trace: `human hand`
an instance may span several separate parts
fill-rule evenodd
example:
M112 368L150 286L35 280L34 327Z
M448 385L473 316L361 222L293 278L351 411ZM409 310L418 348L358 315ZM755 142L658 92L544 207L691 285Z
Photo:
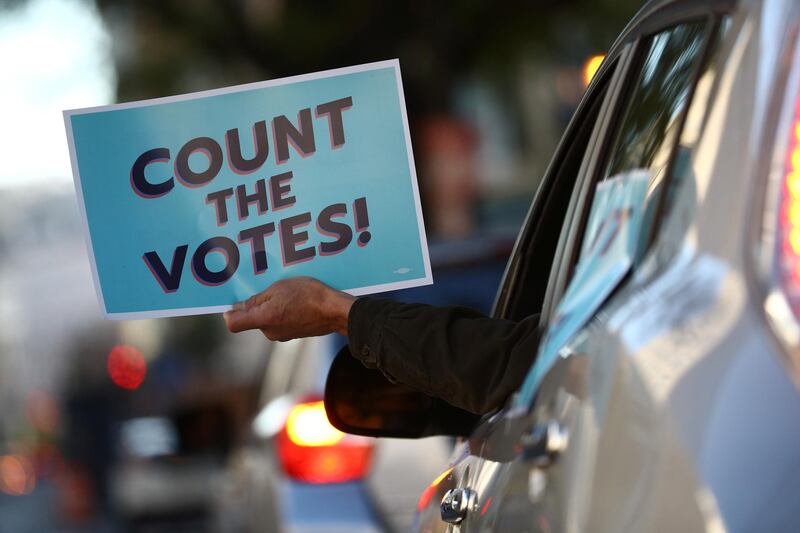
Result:
M224 319L229 330L234 333L258 328L270 340L284 341L297 338L322 335L334 332L347 335L347 324L348 316L354 297L330 287L315 279L308 277L298 277L275 282L265 290L243 302L236 303L232 309L224 314Z

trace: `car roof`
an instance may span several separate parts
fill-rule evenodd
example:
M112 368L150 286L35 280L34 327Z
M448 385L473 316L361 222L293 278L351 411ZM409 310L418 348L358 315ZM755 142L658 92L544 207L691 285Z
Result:
M634 40L643 34L652 32L668 24L672 20L681 20L696 15L731 12L742 1L738 0L648 0L633 17L622 31L610 49L611 53L624 45Z
M607 60L602 63L592 82L603 77L603 72L614 62L609 60L619 55L625 46L642 36L657 32L673 23L677 23L691 18L719 14L731 13L737 6L743 4L745 0L648 0L637 12L628 23L611 46L607 54Z

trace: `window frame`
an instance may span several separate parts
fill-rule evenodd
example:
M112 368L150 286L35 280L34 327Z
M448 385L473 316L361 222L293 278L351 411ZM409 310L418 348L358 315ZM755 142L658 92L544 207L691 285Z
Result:
M592 136L565 219L560 231L559 241L551 268L548 285L540 320L540 324L549 324L555 310L556 305L565 291L580 239L582 235L591 205L590 200L593 195L593 189L613 137L609 133L613 134L621 118L620 108L624 108L624 97L626 93L626 87L630 85L631 72L637 52L637 42L624 44L620 52L618 69L606 96L606 101Z
M574 113L557 147L534 197L521 231L513 248L494 303L492 316L504 318L520 318L512 316L520 299L520 286L524 286L529 276L526 268L531 257L535 255L536 243L540 241L541 223L548 209L547 201L560 184L561 173L573 144L577 139L597 99L601 97L600 108L582 156L582 160L573 184L567 211L559 229L559 233L570 221L576 189L581 184L588 165L588 159L594 154L597 142L602 136L609 112L610 96L614 94L621 79L621 75L628 60L629 47L621 47L606 58ZM550 264L547 283L544 289L544 299L541 311L543 317L553 273L552 266L557 263L562 244L560 236Z

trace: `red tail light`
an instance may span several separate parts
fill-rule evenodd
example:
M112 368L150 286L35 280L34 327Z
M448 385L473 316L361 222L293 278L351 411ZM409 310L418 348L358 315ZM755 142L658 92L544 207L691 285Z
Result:
M800 385L800 87L800 64L795 63L790 79L787 96L783 103L783 109L775 143L775 152L772 162L765 214L762 230L762 251L761 272L768 278L770 286L764 306L768 320L779 341L784 345L786 358L795 379Z
M781 197L778 215L778 236L779 256L777 266L780 284L795 315L800 315L800 256L800 98L794 107L794 114L789 130L789 137L783 167L781 189Z
M288 414L285 425L277 437L277 447L279 459L284 472L294 479L311 483L334 483L350 481L362 478L369 472L373 451L373 442L367 438L344 434L331 425L325 412L324 404L321 400L301 403L294 406Z

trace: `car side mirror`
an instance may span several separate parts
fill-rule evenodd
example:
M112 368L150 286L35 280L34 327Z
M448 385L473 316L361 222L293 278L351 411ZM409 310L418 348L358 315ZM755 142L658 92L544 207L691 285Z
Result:
M324 402L329 420L334 427L346 433L375 437L418 438L437 435L468 436L480 417L399 383L392 383L379 370L367 368L351 355L346 345L337 355L330 368L325 389Z

